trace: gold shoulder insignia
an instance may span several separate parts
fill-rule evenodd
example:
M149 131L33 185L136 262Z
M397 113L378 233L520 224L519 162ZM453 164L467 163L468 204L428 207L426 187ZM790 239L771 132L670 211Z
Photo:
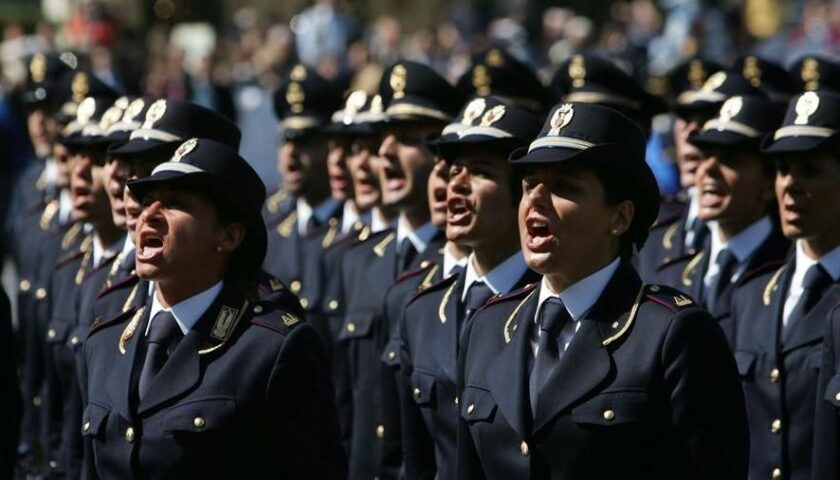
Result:
M385 250L390 242L394 240L396 233L390 232L385 238L373 247L374 253L379 257L383 257L385 253Z
M325 249L330 247L334 241L337 235L339 229L338 220L335 218L331 218L329 221L329 229L325 234L322 241L322 248Z
M41 230L47 230L50 223L59 209L59 199L54 199L48 203L45 207L43 212L40 218L39 223Z
M769 306L771 302L771 296L778 288L778 282L781 275L785 268L784 266L779 269L776 272L771 278L764 290L763 295L763 302L765 306Z
M684 295L679 295L673 297L676 306L681 307L689 305L690 305L694 302L692 300L688 298Z
M447 290L443 296L439 305L438 309L438 313L439 319L442 324L446 324L446 316L445 312L448 301L454 289L458 282L452 282L451 286Z
M228 306L222 306L215 323L212 328L210 335L213 338L220 341L220 343L198 351L199 355L204 355L215 351L224 346L229 339L236 326L249 307L249 303L247 299L239 309Z
M513 336L517 329L518 324L512 322L515 317L524 304L539 290L535 288L531 293L526 296L516 307L510 315L506 321L504 325L503 332L504 339L506 344L510 342Z
M295 210L290 213L284 220L280 222L276 229L277 233L283 237L286 238L290 237L292 234L297 222L297 211Z
M82 230L82 223L74 223L68 230L65 234L62 240L61 244L62 250L67 250L72 244L75 240L78 235Z
M692 286L693 280L689 277L694 271L697 267L700 262L706 253L701 251L689 261L682 273L681 280L684 286Z
M131 320L123 331L119 340L118 347L120 353L124 355L126 352L125 346L126 342L130 340L135 335L137 327L143 314L145 306L139 308L135 313Z
M284 313L281 317L284 324L288 327L290 327L300 322L299 318L292 314L287 312L288 313Z
M680 222L675 222L669 226L666 230L663 235L662 246L670 250L673 246L673 238L677 231L679 227Z
M285 287L283 283L279 280L275 278L271 278L270 280L269 278L269 285L272 291L273 292L275 292L285 289Z
M435 275L439 269L439 266L435 263L429 270L417 289L418 292L423 291L427 289L432 285L433 281Z
M644 294L648 286L643 283L637 294L632 308L629 315L623 325L623 326L618 322L616 322L612 325L613 329L617 329L621 327L618 332L602 341L602 346L607 346L623 336L629 329L635 320ZM659 290L658 287L654 289L655 286L651 286L650 291L655 292Z

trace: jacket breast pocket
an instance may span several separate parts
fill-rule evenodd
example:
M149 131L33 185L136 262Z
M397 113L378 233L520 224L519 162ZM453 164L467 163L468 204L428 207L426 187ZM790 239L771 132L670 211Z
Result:
M739 375L743 378L752 378L757 357L755 353L744 351L735 351L734 356Z
M103 406L92 403L89 403L86 407L83 413L82 426L82 435L85 437L101 437L104 431L107 420L110 413L110 409Z
M233 398L225 397L216 397L191 401L187 403L174 406L168 409L165 415L164 427L166 432L173 433L198 433L219 431L235 425L236 403Z
M575 408L571 412L571 420L576 423L603 426L623 425L643 421L648 414L649 398L648 392L641 390L631 390L603 392Z
M459 400L460 410L460 415L467 423L472 424L478 422L491 422L497 409L497 405L490 391L475 387L468 387L464 389Z
M431 374L422 371L414 370L411 375L411 391L412 397L417 404L422 407L431 406L434 400L436 380L435 376Z

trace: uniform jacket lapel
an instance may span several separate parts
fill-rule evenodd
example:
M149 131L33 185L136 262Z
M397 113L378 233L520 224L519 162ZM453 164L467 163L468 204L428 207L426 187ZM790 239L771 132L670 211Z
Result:
M521 438L527 438L530 430L531 422L528 388L528 364L531 353L529 331L535 315L538 301L538 289L536 289L523 300L518 309L508 321L504 328L509 332L514 329L510 342L504 346L500 353L487 369L486 380L499 409L513 429L518 433Z
M458 318L463 315L461 298L465 282L465 277L464 273L459 273L455 282L446 289L438 309L435 313L441 323L442 336L435 344L435 349L438 365L444 373L453 383L457 381L455 368L457 363L458 353L459 325L463 319Z
M108 393L115 407L125 419L133 418L131 405L136 385L133 379L135 367L139 358L140 344L149 320L149 308L133 306L121 315L131 318L123 331L120 343L126 351L118 357L114 366L108 384ZM129 337L128 333L133 327L133 332ZM120 345L114 345L115 350Z
M602 383L613 367L611 357L602 340L609 335L609 325L623 316L627 315L642 284L634 270L626 264L622 263L595 304L581 320L581 325L571 342L568 349L549 375L546 385L540 393L538 408L535 416L533 433L538 434L540 430L548 425L553 418L590 393Z
M826 292L814 307L798 322L787 331L784 337L782 348L783 354L802 346L812 343L821 339L825 333L826 319L831 311L840 301L840 284L835 283L830 286Z

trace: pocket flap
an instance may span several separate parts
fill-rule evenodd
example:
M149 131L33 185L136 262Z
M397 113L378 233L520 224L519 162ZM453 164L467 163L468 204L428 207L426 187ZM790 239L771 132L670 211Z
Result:
M824 399L836 407L840 407L840 374L833 376L828 383L826 389Z
M367 337L370 333L374 321L377 316L375 312L370 312L366 313L358 313L348 314L345 318L341 331L339 333L339 341L345 341L349 339Z
M83 412L82 427L82 436L96 436L101 433L106 423L110 410L97 404L89 403Z
M424 372L415 370L411 375L411 386L413 398L418 405L428 405L434 397L435 382L436 382L435 376Z
M495 400L490 391L472 387L466 387L459 400L461 416L468 422L483 421L490 419L497 407Z
M618 425L642 420L646 413L649 395L645 392L640 390L638 391L626 391L604 392L575 408L571 411L571 420L576 423L583 423L607 426L612 425Z
M734 356L739 374L742 376L748 376L752 375L756 360L756 354L751 352L743 351L735 351Z
M388 341L385 347L380 358L383 363L388 366L394 368L399 368L400 362L400 351L401 343L398 338L393 338Z
M66 345L74 350L78 350L83 344L87 336L90 329L89 325L81 325L77 326L71 330Z
M197 400L168 409L165 415L165 431L170 432L180 431L193 432L201 432L214 430L227 427L233 424L235 420L235 399L226 397Z
M63 344L66 342L71 323L67 320L53 320L48 323L46 334L46 342L49 344Z

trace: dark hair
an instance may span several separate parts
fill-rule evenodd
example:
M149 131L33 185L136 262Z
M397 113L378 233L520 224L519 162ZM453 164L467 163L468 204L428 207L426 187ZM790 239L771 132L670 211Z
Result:
M606 204L612 206L616 205L626 200L631 200L636 208L639 208L630 192L632 187L625 177L621 175L619 169L601 168L596 168L590 168L590 170L602 185L604 192L604 199ZM648 229L640 225L638 218L638 211L634 211L634 216L629 227L619 238L619 254L622 260L627 261L631 259L634 251L634 245L639 244L640 249L648 235Z
M238 203L230 199L208 196L214 205L219 223L223 225L234 223L239 223L243 225L246 231L242 242L231 255L226 265L225 280L230 283L239 287L249 301L257 301L258 275L264 258L257 258L257 241L253 236L253 231L243 219L248 218L247 213Z

